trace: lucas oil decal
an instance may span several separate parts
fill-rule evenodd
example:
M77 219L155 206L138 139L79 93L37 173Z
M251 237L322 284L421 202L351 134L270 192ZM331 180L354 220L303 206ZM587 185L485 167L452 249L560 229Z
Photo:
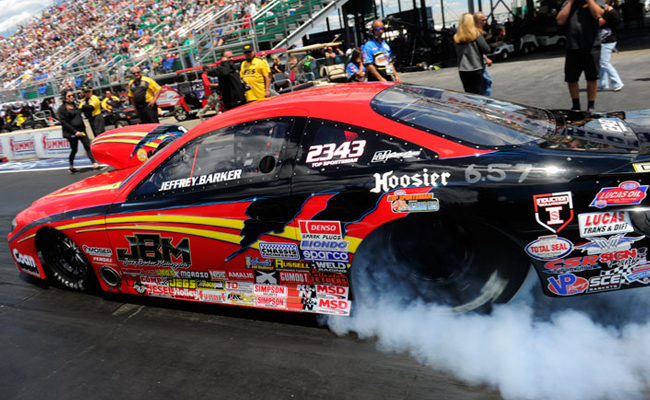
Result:
M540 237L526 246L525 251L532 257L539 260L546 261L554 260L566 256L573 250L573 243L567 239L559 237L555 235L546 236Z
M631 205L638 204L645 198L648 187L648 185L640 185L639 183L632 181L622 182L618 187L608 187L602 188L591 203L591 207L603 208L609 206Z
M580 236L585 238L595 236L632 232L633 228L628 213L624 211L580 214L578 215L580 230Z
M538 223L547 229L555 233L560 232L573 218L573 209L572 196L571 192L557 192L557 193L534 195L535 216Z

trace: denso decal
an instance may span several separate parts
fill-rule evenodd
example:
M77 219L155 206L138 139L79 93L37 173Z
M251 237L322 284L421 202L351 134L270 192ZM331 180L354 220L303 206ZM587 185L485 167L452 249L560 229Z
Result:
M639 183L632 181L627 181L622 183L617 187L606 187L601 189L590 205L592 207L603 208L609 206L631 205L638 204L645 198L648 187L648 185L640 185Z
M575 249L588 252L586 254L595 254L608 253L625 250L629 250L633 242L639 241L645 237L627 237L623 234L618 234L608 238L596 237L588 237L589 242L582 245L575 246Z
M598 269L602 267L599 264L599 256L595 255L594 256L576 257L560 260L549 261L545 263L544 267L547 271L543 272L552 273L557 273L578 272L586 270Z
M322 299L318 299L318 311L323 314L342 315L350 315L350 302L346 300Z
M38 275L38 271L36 263L32 256L26 255L21 254L15 247L12 251L13 256L17 264L18 263L22 270L29 273Z
M609 212L579 214L578 216L580 229L580 237L586 237L632 232L634 230L628 213L624 211L611 211Z
M319 144L310 146L305 162L313 168L335 165L354 163L356 163L358 160L364 153L366 142L365 140L355 140L350 142L344 142L338 146L334 143Z
M198 176L162 182L159 191L164 191L191 187L221 182L233 181L241 178L242 169L220 172L212 174Z
M90 247L86 245L82 245L83 252L89 255L94 256L111 257L112 255L112 250L109 248L94 247Z
M369 192L378 193L386 192L401 187L408 187L413 186L417 187L422 186L432 186L436 187L440 185L447 186L451 174L447 172L437 173L436 172L430 173L428 169L424 168L421 174L407 175L403 175L399 176L393 175L394 171L390 171L383 174L376 173L373 175L375 179L375 187Z
M614 275L602 276L596 276L589 278L589 286L586 293L593 293L605 291L616 290L620 289L622 282L622 277L619 273Z
M132 236L125 237L128 241L130 245L130 249L117 248L117 254L118 260L122 261L125 266L129 265L144 266L161 266L175 268L187 268L191 265L190 245L189 238L182 238L175 247L172 243L173 238L164 238L157 234L151 234L137 233Z
M305 272L285 271L278 271L278 275L281 283L285 284L288 283L309 284L313 284L313 280L310 274Z
M255 277L253 271L228 271L228 277L230 280L241 281L254 281Z
M267 296L284 297L288 297L288 291L287 287L278 285L264 284L254 284L254 294L257 296Z
M581 277L576 276L572 274L563 274L556 278L552 277L547 279L549 283L548 288L554 294L562 296L569 296L579 294L585 292L589 285L588 281Z
M539 260L546 261L562 258L570 253L573 249L573 243L567 239L559 237L555 235L546 236L540 237L526 246L525 250L529 256Z
M340 262L345 263L349 263L349 253L346 251L333 251L311 250L303 250L303 256L305 260L310 261Z
M339 221L317 221L299 220L299 226L301 234L301 239L327 239L327 237L323 237L319 235L325 235L332 236L332 239L340 239L342 234L341 225Z
M394 152L390 150L383 150L381 151L376 151L372 158L371 163L381 162L385 163L389 160L396 159L415 158L420 157L421 151Z
M387 196L387 201L391 203L391 211L395 213L424 212L435 212L439 210L439 201L434 197L433 193L411 194L406 194L406 192L402 190L397 190L394 195Z
M245 256L245 258L246 268L253 269L269 270L273 270L274 268L272 262L272 260L261 260L257 257L253 258L249 256Z
M266 283L271 284L277 284L278 282L278 278L277 271L268 272L260 271L255 271L255 282L258 283L262 284Z
M290 259L295 260L300 259L297 244L293 243L280 243L264 242L260 242L259 247L260 253L263 258L280 259Z
M557 233L563 229L573 218L573 211L572 196L571 192L557 192L557 193L534 195L535 216L538 223L552 232Z

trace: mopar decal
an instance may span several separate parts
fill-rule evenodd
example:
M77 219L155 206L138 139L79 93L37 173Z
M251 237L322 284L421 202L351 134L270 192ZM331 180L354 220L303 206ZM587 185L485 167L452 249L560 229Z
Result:
M299 259L298 246L294 243L280 243L264 242L260 242L259 247L260 253L263 258L278 259L290 259L295 260Z
M571 192L557 192L557 193L534 195L535 216L538 223L547 229L555 233L560 232L573 218L573 209L572 196Z
M386 192L401 187L408 187L413 186L417 187L422 186L432 186L436 187L440 185L447 186L451 174L447 172L437 173L436 172L430 173L425 167L421 174L406 175L396 176L392 170L383 174L376 173L373 175L375 179L375 187L369 192L378 193Z
M640 185L639 183L632 181L627 181L622 183L617 187L608 187L602 188L591 203L591 207L603 208L609 206L631 205L638 204L645 198L648 187L648 185Z
M130 249L117 248L117 254L118 260L122 261L124 265L153 266L166 266L174 268L188 268L191 263L190 248L189 238L182 238L175 247L172 243L172 238L164 238L157 234L151 234L137 233L132 236L125 236L130 245Z
M573 243L567 239L553 235L540 237L526 246L525 251L532 257L539 260L546 261L562 258L570 253L573 249Z
M631 223L628 213L623 211L581 214L578 215L580 230L580 237L586 237L632 232L634 230Z

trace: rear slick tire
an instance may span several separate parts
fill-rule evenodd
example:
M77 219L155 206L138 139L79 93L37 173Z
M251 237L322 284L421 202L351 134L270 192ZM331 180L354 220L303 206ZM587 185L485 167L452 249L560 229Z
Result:
M39 232L36 239L37 246L40 258L44 266L47 271L47 275L56 282L69 289L79 291L85 291L94 287L97 281L92 267L79 247L68 237L64 234L53 228L49 228Z

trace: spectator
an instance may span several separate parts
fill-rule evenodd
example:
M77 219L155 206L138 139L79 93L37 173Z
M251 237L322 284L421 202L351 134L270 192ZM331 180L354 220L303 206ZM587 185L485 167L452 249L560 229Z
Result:
M392 81L401 82L401 81L393 65L391 58L391 50L389 46L383 39L383 34L385 29L383 21L379 20L375 20L372 25L371 32L371 38L362 46L363 62L367 69L369 81Z
M152 79L148 77L143 77L139 67L132 67L131 72L135 78L128 83L128 94L130 102L135 108L141 123L159 123L156 103L161 91L160 86Z
M278 56L274 55L272 58L273 62L273 64L271 68L272 72L272 74L283 73L285 72L286 66L282 64Z
M611 80L612 90L616 92L621 90L624 85L616 69L611 63L611 56L616 47L617 41L616 37L613 32L619 22L618 12L612 6L613 0L606 0L606 6L604 14L599 20L599 24L601 28L601 37L602 43L600 59L600 71L599 90L605 90L609 89L608 77Z
M107 112L111 112L113 108L119 107L121 104L121 102L119 98L113 94L110 90L106 90L105 92L105 96L101 103L102 109Z
M219 85L211 81L208 75L209 67L205 66L203 68L203 72L201 76L204 89L204 98L207 98L207 104L200 110L198 114L202 122L204 119L204 113L209 109L214 107L217 112L219 111L217 90Z
M88 156L93 164L94 169L101 168L92 155L90 147L90 142L86 134L81 110L75 106L75 97L72 90L64 90L62 95L63 103L57 111L57 117L62 126L62 134L70 142L71 151L69 158L69 171L72 175L78 172L74 167L74 161L78 148L79 141L81 141Z
M233 54L231 50L223 50L221 60L215 71L218 79L222 97L223 107L227 110L231 109L246 103L246 99L244 85L238 71L233 62Z
M599 20L604 12L604 3L599 3L603 0L566 0L556 19L559 25L568 25L566 31L566 42L565 77L572 101L572 110L580 111L579 87L578 80L584 70L587 83L588 111L594 111L599 73L601 39L599 32Z
M270 97L270 84L271 82L270 69L265 59L255 57L252 47L248 45L244 47L245 60L241 63L240 75L245 83L251 87L251 89L246 91L246 98L248 102L252 102L264 99Z
M456 47L457 58L459 74L465 92L477 94L482 94L484 90L484 81L483 77L484 63L483 55L488 53L490 50L489 46L477 28L472 14L466 13L460 17L457 33L453 37Z
M487 67L489 67L492 65L492 61L485 53L483 56L484 60L483 77L483 90L481 94L490 97L492 93L492 79ZM474 19L476 26L482 36L483 34L484 38L486 34L485 29L487 26L487 20L483 12L478 12L474 14Z
M83 112L89 122L95 138L105 131L105 129L103 116L101 114L101 101L97 96L93 94L91 87L85 86L83 89L84 96L81 101L79 107Z
M347 77L348 82L362 82L367 80L366 73L366 69L363 63L363 58L362 53L360 48L355 48L352 52L350 59L350 64L349 62L346 69Z

